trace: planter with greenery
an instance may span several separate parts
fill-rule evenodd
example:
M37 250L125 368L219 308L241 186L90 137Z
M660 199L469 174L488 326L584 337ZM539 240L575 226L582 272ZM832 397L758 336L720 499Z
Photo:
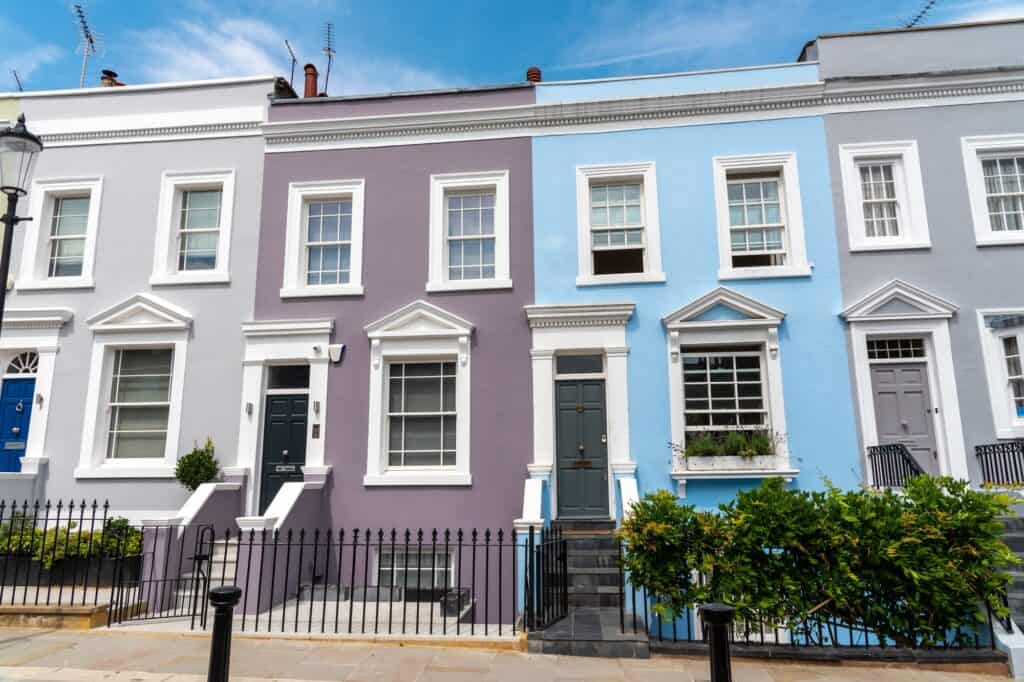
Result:
M709 432L688 437L685 445L673 444L675 455L675 471L695 471L741 469L752 470L770 470L779 468L779 461L776 448L781 441L781 435L766 431L729 431L727 432Z
M220 473L219 463L214 455L215 449L212 439L208 437L203 447L196 445L193 450L179 459L176 466L175 475L178 481L190 492L194 492L201 484L216 481Z
M735 605L740 621L774 623L793 629L811 620L854 624L897 646L924 647L970 642L977 632L987 632L985 605L998 615L1007 614L1001 598L1010 579L1005 569L1018 561L1001 540L1002 526L998 519L1010 512L1011 498L971 489L967 482L921 475L911 480L903 492L829 489L819 492L790 490L779 479L766 480L759 489L743 492L716 512L699 512L663 490L649 495L633 507L620 532L625 542L624 565L634 585L648 588L655 613L669 619L710 600ZM700 585L692 578L698 573L706 578Z

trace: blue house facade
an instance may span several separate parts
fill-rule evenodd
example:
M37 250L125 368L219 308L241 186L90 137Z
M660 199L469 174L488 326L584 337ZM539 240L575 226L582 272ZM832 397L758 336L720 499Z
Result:
M540 507L544 519L620 518L625 505L649 492L667 488L700 508L711 508L767 477L783 477L799 488L820 489L828 481L844 489L861 484L862 475L844 327L840 318L841 292L824 120L788 104L783 115L750 103L775 97L790 103L819 79L815 63L645 78L537 85L537 105L588 106L595 100L616 100L627 107L677 110L680 114L652 122L583 126L533 138L536 305L526 307L533 336L534 454L523 512Z

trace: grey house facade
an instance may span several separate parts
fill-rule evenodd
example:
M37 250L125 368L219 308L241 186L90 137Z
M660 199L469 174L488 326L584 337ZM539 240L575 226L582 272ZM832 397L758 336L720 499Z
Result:
M880 110L826 114L825 120L839 247L844 319L847 326L861 445L904 444L925 472L948 474L983 483L975 447L1024 438L1024 386L1020 351L1024 346L1024 104L1024 21L915 30L823 36L806 48L803 59L817 59L825 88L867 86L884 80L912 87L947 89L954 97L939 96L927 106L896 103ZM868 461L866 471L869 482L874 473Z
M11 291L0 346L2 409L0 498L109 500L113 511L132 520L161 515L179 508L188 494L173 477L177 458L210 437L229 477L236 458L242 346L241 323L252 318L263 157L262 127L269 97L280 84L274 77L264 77L184 84L106 88L11 96L45 144L20 213L34 219L18 227L13 247Z

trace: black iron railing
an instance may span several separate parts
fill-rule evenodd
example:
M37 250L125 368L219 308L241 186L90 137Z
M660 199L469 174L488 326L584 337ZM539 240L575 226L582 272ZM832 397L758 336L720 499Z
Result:
M925 473L913 457L905 445L897 443L868 446L868 459L872 477L872 485L876 488L903 488L911 478Z
M976 456L981 469L983 482L990 485L1000 485L1015 486L1024 485L1024 441L1016 440L976 446Z
M524 619L527 629L540 630L565 617L568 611L568 587L567 544L560 530L544 529L537 533L530 529L526 545L527 553L526 561Z

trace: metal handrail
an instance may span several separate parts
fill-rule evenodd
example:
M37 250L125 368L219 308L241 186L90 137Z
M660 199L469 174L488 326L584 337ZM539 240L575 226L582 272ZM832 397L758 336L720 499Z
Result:
M981 470L983 482L987 484L1002 485L1019 485L1024 484L1024 441L1019 440L979 445L974 449Z
M913 457L905 445L901 443L892 443L868 446L868 458L871 469L873 488L903 488L910 479L926 473Z

